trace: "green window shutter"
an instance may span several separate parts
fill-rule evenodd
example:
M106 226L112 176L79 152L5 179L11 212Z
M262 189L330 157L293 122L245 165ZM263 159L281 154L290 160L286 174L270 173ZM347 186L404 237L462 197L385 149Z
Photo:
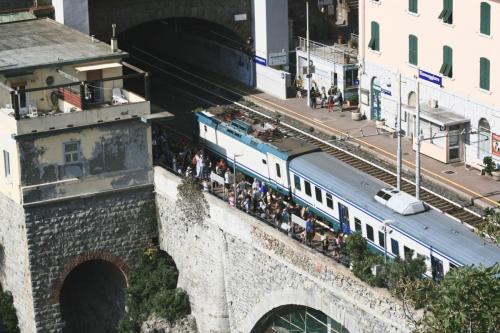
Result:
M480 31L481 33L486 35L490 35L490 31L491 13L491 6L487 3L485 2L481 2L480 9Z
M448 77L452 77L453 73L452 68L453 67L452 62L452 49L448 46L444 46L443 49L443 63L440 70L440 73Z
M443 9L440 14L438 18L443 20L444 23L452 24L453 20L453 0L443 0Z
M409 11L413 13L418 13L418 0L409 0Z
M414 65L418 65L418 39L417 37L413 35L409 35L409 63Z
M480 60L480 88L485 90L489 90L490 88L490 61L486 58L481 57Z
M377 22L373 21L371 23L371 39L369 43L369 47L373 50L379 51L380 49L380 40L379 29L379 25Z

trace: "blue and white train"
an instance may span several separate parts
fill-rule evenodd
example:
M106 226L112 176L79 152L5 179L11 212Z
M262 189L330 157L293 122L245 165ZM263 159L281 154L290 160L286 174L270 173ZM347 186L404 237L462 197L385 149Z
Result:
M303 206L308 206L313 213L324 218L337 230L361 232L371 247L385 253L390 257L425 256L428 268L427 275L439 278L452 268L465 265L483 265L490 266L500 261L500 248L496 245L486 242L459 222L436 210L429 209L420 201L410 195L392 188L386 188L386 184L354 168L300 139L285 136L270 124L255 124L241 112L225 110L220 107L196 113L198 135L200 143L213 153L226 159L231 166L236 159L236 168L247 175L260 179L275 189L291 197L293 201Z

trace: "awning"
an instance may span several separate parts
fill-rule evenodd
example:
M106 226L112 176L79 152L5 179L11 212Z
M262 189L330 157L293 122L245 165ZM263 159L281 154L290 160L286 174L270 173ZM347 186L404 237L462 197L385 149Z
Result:
M121 63L117 63L115 62L113 63L108 63L91 65L85 66L75 67L75 69L79 72L91 71L96 70L106 69L111 68L120 67L122 66Z
M441 127L448 126L458 125L470 122L470 119L455 113L449 109L441 107L436 108L432 108L424 104L420 104L420 115L421 119L425 120L431 123L441 126ZM404 110L411 114L416 115L416 108L403 105Z
M155 120L157 120L169 118L173 117L174 115L166 111L163 112L150 114L149 115L141 116L141 121L144 123L149 124Z

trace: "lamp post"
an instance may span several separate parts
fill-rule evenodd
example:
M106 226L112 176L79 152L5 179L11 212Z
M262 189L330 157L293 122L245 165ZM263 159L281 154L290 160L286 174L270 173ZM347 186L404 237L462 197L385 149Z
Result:
M384 237L384 264L386 264L387 260L387 227L395 222L391 220L385 220L383 221Z
M239 157L243 156L243 154L233 154L233 171L234 169L233 178L233 189L234 203L236 208L237 208L237 204L236 189L236 158Z
M402 109L401 90L401 74L398 70L397 77L398 88L397 91L398 95L397 110L397 122L396 126L397 130L397 189L401 191L401 177L402 157L401 134L401 116L402 112L401 107Z
M309 3L307 0L306 5L306 39L307 61L307 80L308 84L307 91L307 106L310 107L311 105L311 83L310 62L310 50L309 29Z

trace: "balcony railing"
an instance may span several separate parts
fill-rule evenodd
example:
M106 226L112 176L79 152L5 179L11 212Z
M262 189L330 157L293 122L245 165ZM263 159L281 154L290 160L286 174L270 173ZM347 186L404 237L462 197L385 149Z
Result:
M21 87L15 90L6 86L10 94L11 104L0 107L5 112L12 113L16 120L54 114L89 110L103 108L110 106L143 102L149 100L149 74L129 64L122 62L123 66L133 71L133 73L129 74L105 78L93 81L81 81L49 86L25 89ZM123 84L128 80L141 79L144 87L144 96L140 96L130 92L122 88ZM33 102L26 96L36 96L36 94L50 97L51 105L47 107L48 101L42 107L40 102ZM115 86L114 82L119 82ZM105 84L110 82L114 84Z
M327 45L313 41L309 41L310 53L314 56L321 58L330 62L338 63L347 65L350 64L356 64L357 60L358 52L356 47L358 42L357 36L353 35L351 38L351 44L341 44ZM302 37L298 37L298 49L305 52L307 51L307 40Z

